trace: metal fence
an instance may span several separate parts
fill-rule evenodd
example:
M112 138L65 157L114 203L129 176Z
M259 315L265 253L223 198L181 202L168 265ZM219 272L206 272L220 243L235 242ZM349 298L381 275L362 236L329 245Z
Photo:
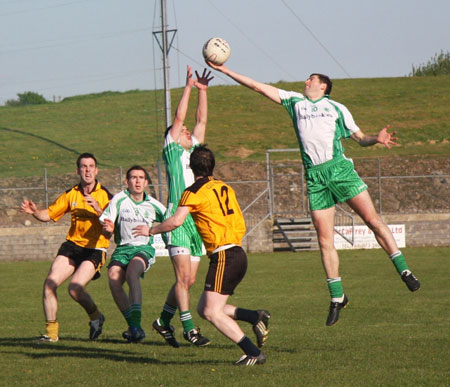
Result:
M402 159L396 160L395 168L382 167L382 160L378 158L354 158L355 168L368 186L374 204L380 214L450 213L450 162L447 158L443 169L435 171L431 174L407 175L408 169ZM304 168L300 161L279 162L273 160L273 155L285 152L295 152L299 153L299 149L277 149L268 151L266 156L267 172L270 189L270 210L273 215L283 215L304 216L309 214L308 202L304 177ZM397 175L382 173L386 169L404 172ZM344 209L350 213L352 212L348 206L343 205Z
M367 184L374 203L380 214L450 213L450 175L447 170L421 175L384 175L380 159L354 159L356 170L368 171L360 175ZM286 150L268 150L266 161L266 176L259 180L249 180L227 181L235 190L250 229L255 228L267 218L275 216L308 216L308 202L302 162L273 162L272 157L273 153L288 152L298 152L298 148ZM78 175L50 176L44 170L41 176L17 179L21 184L12 185L0 180L0 213L8 215L18 209L24 198L32 199L41 207L46 207L64 190L78 183ZM154 180L148 187L150 193L164 204L167 199L167 186L163 169L159 164L149 171ZM99 179L112 193L119 192L124 186L124 174L122 168L118 168L117 172L103 177L100 170ZM344 205L343 209L351 213L350 209Z

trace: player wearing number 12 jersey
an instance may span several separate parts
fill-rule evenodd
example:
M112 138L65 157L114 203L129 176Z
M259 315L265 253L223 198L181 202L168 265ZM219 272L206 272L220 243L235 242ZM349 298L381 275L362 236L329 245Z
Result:
M269 332L268 328L269 312L265 310L250 310L227 304L228 299L245 275L247 268L247 256L241 246L241 242L245 232L245 222L233 189L222 181L214 179L213 174L215 163L214 155L209 149L202 145L195 148L191 154L190 165L195 177L195 183L184 191L179 202L177 211L162 223L150 229L150 235L170 231L182 225L186 217L191 214L200 235L205 245L210 261L209 269L206 278L204 290L198 305L198 312L200 316L212 323L220 332L234 342L244 351L244 355L235 363L239 365L248 365L261 364L266 361L266 355L258 348L264 344ZM246 321L253 325L253 329L256 335L258 347L247 337L236 322L236 320Z

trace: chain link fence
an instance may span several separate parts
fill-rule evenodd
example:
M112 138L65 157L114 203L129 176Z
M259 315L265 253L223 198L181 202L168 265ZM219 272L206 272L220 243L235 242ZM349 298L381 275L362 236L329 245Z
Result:
M407 174L408 166L400 159L395 161L396 165L384 165L385 161L378 159L354 159L355 167L369 187L369 192L377 209L380 214L450 213L450 175L449 171L450 161L442 163L428 174L413 175ZM258 180L243 180L227 181L235 190L242 209L250 227L272 215L301 216L308 215L308 202L303 167L300 162L272 162L269 151L267 161L267 173ZM5 179L0 179L0 226L9 226L23 223L25 216L20 214L19 207L24 198L33 200L40 208L44 208L54 201L58 195L79 182L78 176L74 173L60 176L50 176L44 169L41 176ZM164 204L167 200L167 187L164 169L159 165L147 167L152 179L147 191ZM114 194L124 188L125 171L121 168L110 171L100 171L98 180ZM392 174L401 170L404 174ZM352 211L344 205L345 210Z

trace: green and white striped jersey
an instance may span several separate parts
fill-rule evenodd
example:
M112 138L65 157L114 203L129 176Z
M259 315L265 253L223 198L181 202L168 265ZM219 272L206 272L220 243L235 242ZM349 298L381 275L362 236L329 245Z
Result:
M351 114L345 106L325 96L316 101L312 101L301 93L279 89L278 91L283 105L291 116L299 144L304 165L306 169L312 166L321 164L325 162L343 155L344 151L341 141L342 138L348 138L352 134L360 130L355 123Z
M131 197L127 189L114 195L104 212L100 217L100 222L104 222L105 218L113 221L115 225L114 232L114 239L117 246L134 246L151 245L153 242L153 237L145 236L132 236L132 229L139 225L145 225L151 228L153 221L163 222L164 218L164 214L166 210L165 206L155 199L144 193L144 200L140 202L135 202Z
M181 145L174 141L169 132L166 136L163 151L163 159L165 163L169 194L168 200L168 204L172 204L171 208L176 210L181 195L185 189L194 183L194 176L189 164L190 162L190 156L193 150L200 142L192 135L192 139L193 147L187 152Z

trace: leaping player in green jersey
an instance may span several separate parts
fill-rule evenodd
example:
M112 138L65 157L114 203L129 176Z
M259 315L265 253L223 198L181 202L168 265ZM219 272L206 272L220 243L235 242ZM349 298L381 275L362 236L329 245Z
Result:
M300 148L306 177L312 220L317 232L322 261L327 278L328 287L331 297L331 303L326 325L332 326L339 320L339 312L348 305L348 297L344 293L339 272L339 258L334 243L334 220L336 203L345 202L356 212L374 233L377 241L389 256L401 278L406 284L409 290L413 292L420 288L420 284L416 277L411 273L403 255L399 249L390 230L377 213L367 190L367 185L363 182L354 169L352 160L345 157L341 139L350 137L363 147L374 145L380 143L389 148L396 143L395 132L389 133L389 125L374 136L364 134L355 123L351 114L345 106L328 98L333 84L327 75L314 73L306 80L303 94L296 92L282 90L270 85L258 82L246 76L236 73L224 65L218 66L208 62L209 66L227 75L239 83L261 94L276 103L284 106L291 117Z
M192 69L188 65L185 89L178 104L173 124L166 130L163 152L169 189L169 195L166 215L167 219L176 211L180 197L184 190L194 182L194 175L189 165L190 155L194 148L204 142L207 119L207 90L209 82L213 79L205 68L201 76L196 71L193 79ZM190 309L190 296L189 289L195 282L202 252L202 241L190 214L181 227L166 234L165 239L174 269L176 281L169 292L159 318L154 321L153 328L172 346L177 348L179 345L174 334L174 328L170 323L178 307L184 331L183 335L186 340L197 346L207 346L211 341L200 334L200 330L195 328ZM191 134L184 124L188 108L191 91L194 86L198 89L198 104L196 112L196 122Z

